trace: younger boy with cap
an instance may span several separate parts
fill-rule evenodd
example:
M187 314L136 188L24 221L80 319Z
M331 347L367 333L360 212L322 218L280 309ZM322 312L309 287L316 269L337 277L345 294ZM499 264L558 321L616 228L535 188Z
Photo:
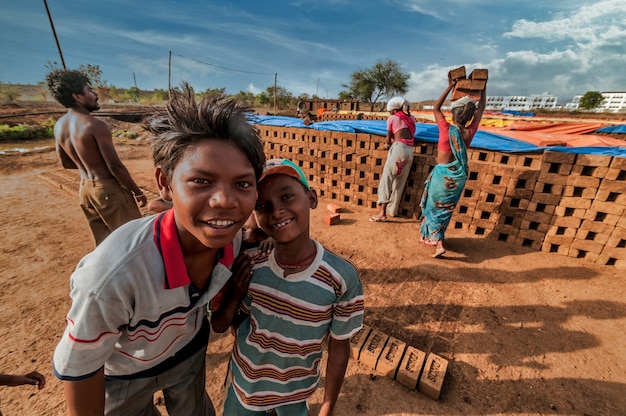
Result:
M332 415L343 380L350 353L349 338L362 328L364 307L363 288L356 268L348 261L324 248L322 244L310 238L310 210L317 206L317 193L309 187L305 176L298 166L285 159L269 160L259 182L258 197L254 212L258 223L265 233L273 239L274 249L268 254L263 252L256 258L248 291L230 299L230 307L224 307L212 316L211 322L215 331L226 331L231 323L239 323L236 329L236 341L231 355L229 385L224 406L224 416L266 415L272 408L278 416L308 414L307 400L317 388L320 378L319 365L324 344L328 342L328 354L324 397L319 415Z

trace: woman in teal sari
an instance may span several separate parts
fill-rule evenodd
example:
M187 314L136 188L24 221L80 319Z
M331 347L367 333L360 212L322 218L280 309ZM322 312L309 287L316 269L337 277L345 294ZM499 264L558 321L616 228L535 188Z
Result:
M443 245L444 235L454 211L463 191L468 174L468 159L467 150L477 130L484 111L486 100L486 90L482 91L479 103L467 96L452 102L452 125L448 123L440 109L455 84L452 80L434 106L434 115L439 131L437 162L426 181L423 195L420 203L422 221L420 226L421 242L436 247L434 257L438 257L444 254L446 250Z

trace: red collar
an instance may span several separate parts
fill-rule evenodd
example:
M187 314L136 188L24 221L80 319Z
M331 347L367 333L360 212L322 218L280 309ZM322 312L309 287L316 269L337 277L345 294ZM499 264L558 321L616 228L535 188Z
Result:
M184 256L177 231L173 209L169 209L156 217L154 224L153 237L157 248L162 256L165 269L165 280L164 285L165 289L172 289L190 285L191 283L186 267ZM229 245L220 250L219 258L219 262L225 266L230 267L234 260L234 251L232 241Z

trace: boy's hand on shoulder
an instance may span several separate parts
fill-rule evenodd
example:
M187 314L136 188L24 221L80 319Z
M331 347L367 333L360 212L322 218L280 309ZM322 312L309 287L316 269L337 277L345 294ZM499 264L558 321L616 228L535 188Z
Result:
M268 238L260 242L258 252L261 254L268 254L273 250L274 246L275 246L274 241L271 237L268 237Z

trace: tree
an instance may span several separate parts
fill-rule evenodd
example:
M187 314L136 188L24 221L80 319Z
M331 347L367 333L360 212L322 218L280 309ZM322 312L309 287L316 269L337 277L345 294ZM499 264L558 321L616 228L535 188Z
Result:
M283 87L278 86L276 89L276 103L277 109L287 109L293 98L293 95L289 91ZM269 104L273 105L274 99L274 86L267 87L267 88L265 93L269 102ZM264 94L263 92L259 94L259 101L262 105L266 103L261 102L261 95ZM263 99L265 100L265 96Z
M596 108L600 106L604 100L604 96L600 92L596 91L587 91L581 98L579 104L579 108L586 110L591 110Z
M354 97L362 101L370 102L372 108L379 99L384 96L390 98L395 95L401 95L406 93L408 89L408 82L410 75L402 71L398 63L389 59L383 62L379 61L371 68L354 72L351 77L351 83L343 86L349 89L349 93Z
M255 99L254 93L241 90L234 96L236 97L240 100L247 105L252 106L255 104L256 97Z
M92 86L99 90L107 87L107 81L102 79L102 71L99 65L95 65L87 64L88 65L81 64L78 69L80 71L84 73L89 79ZM48 70L50 72L61 69L57 61L52 61L48 60L45 66Z
M92 64L82 65L79 66L79 70L83 72L90 78L92 86L97 88L101 88L106 87L107 81L102 79L102 71L98 65L90 65Z
M343 90L338 93L338 98L341 100L349 100L353 99L353 96L351 92Z

